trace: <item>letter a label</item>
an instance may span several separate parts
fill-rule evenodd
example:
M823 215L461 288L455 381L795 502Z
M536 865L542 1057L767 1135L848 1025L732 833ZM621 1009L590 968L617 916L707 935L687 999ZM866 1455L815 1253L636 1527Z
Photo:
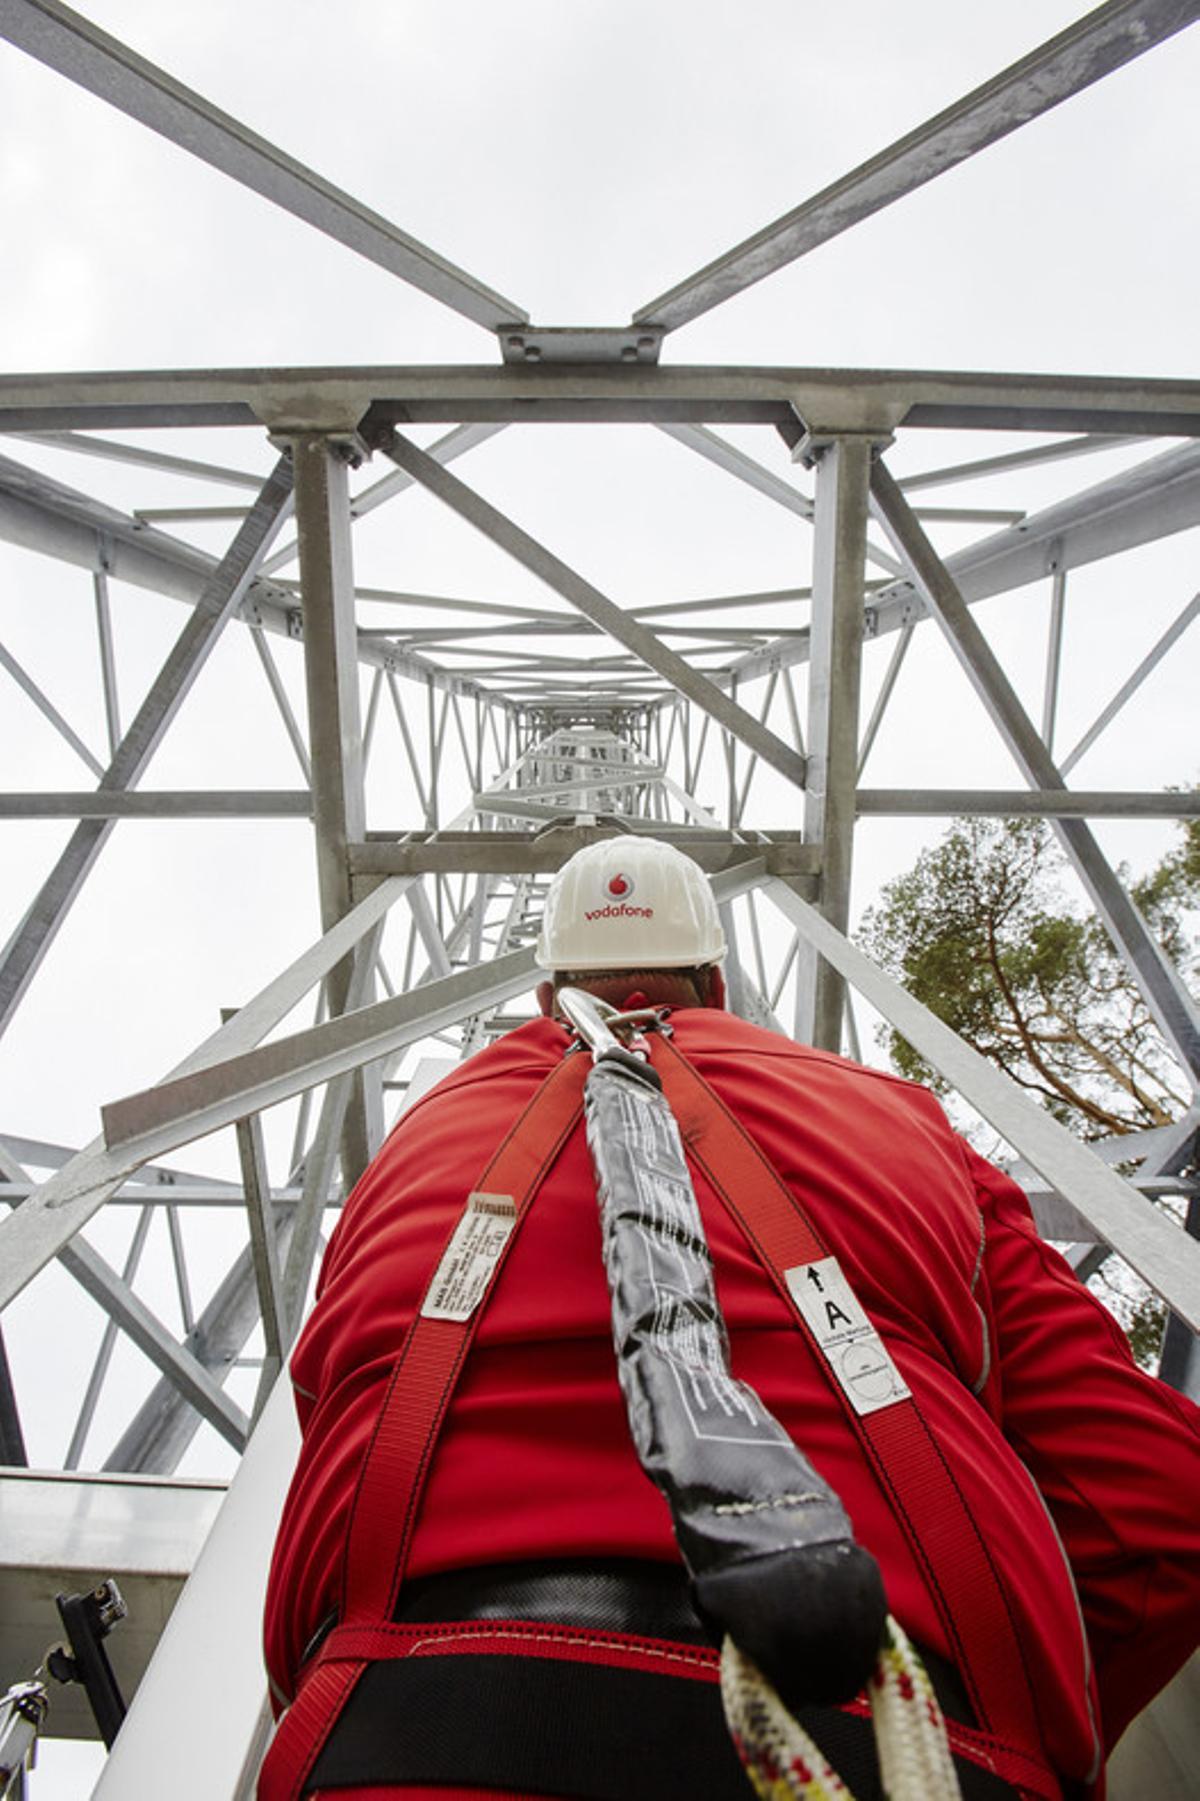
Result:
M872 1322L856 1298L835 1257L828 1257L785 1270L785 1278L795 1305L806 1322L821 1353L858 1414L864 1416L908 1398L910 1392Z

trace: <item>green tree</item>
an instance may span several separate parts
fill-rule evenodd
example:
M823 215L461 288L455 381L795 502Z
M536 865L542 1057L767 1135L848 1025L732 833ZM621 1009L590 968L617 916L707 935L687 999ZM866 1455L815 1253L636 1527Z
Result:
M997 820L977 817L956 821L940 843L922 853L911 871L887 885L865 920L860 937L871 955L984 1056L1037 1096L1058 1119L1085 1138L1099 1138L1168 1123L1185 1108L1187 1085L1103 924L1068 901L1063 888L1064 862L1045 821L1025 818ZM1130 891L1166 952L1187 977L1197 967L1189 916L1200 904L1200 819L1186 821L1181 842L1144 878L1130 884ZM897 1071L943 1092L946 1085L900 1034L889 1031L886 1041Z
M1187 1083L1101 922L1066 898L1064 860L1045 822L1026 818L991 820L976 817L956 821L939 844L921 853L913 869L886 886L864 921L860 937L871 955L980 1053L1033 1093L1060 1122L1086 1139L1099 1139L1168 1123L1186 1108ZM1148 924L1186 980L1198 970L1194 920L1200 905L1200 819L1190 818L1181 827L1181 841L1140 881L1120 871ZM1166 1310L1128 1267L1107 1265L1090 1279L1125 1328L1138 1363L1156 1369ZM948 1085L898 1032L886 1028L883 1035L896 1071L944 1093Z

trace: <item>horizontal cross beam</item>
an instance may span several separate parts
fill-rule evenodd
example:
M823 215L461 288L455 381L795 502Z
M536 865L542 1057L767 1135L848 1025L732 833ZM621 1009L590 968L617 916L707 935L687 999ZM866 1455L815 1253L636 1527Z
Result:
M306 818L312 815L312 801L308 791L240 791L236 790L134 791L117 792L102 790L79 792L0 792L0 818L156 819L161 818Z
M977 815L1000 816L1159 818L1178 819L1200 816L1200 791L1070 791L1055 789L1001 790L948 789L944 790L859 789L856 798L856 810L860 816L932 816Z
M457 841L389 843L374 841L349 846L348 856L354 878L426 874L548 874L556 872L577 849L612 836L619 829L615 823L590 826L562 824L536 836L519 833L472 833ZM692 833L669 829L662 821L643 822L654 835L667 838L711 874L745 860L749 846L725 833ZM770 874L791 878L816 876L820 865L820 846L802 844L796 834L780 842L754 844L754 853L763 857Z
M331 417L356 419L373 432L394 424L469 424L477 421L760 424L819 427L829 432L910 427L1200 436L1200 380L1059 375L767 367L602 365L597 367L416 365L408 366L13 375L0 378L0 431L17 433L82 428L113 430L196 425L327 429Z

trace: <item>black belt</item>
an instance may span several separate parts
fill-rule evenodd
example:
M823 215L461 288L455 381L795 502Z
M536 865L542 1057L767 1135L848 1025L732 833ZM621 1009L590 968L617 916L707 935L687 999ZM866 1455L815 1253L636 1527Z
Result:
M491 1653L378 1661L365 1671L312 1770L308 1790L395 1783L487 1788L604 1801L746 1801L747 1781L726 1732L714 1685L641 1670ZM693 1644L710 1642L690 1602L686 1574L677 1566L630 1560L567 1561L486 1566L417 1580L405 1585L395 1616L398 1621L524 1620ZM859 1801L882 1801L870 1722L831 1708L804 1709L800 1719ZM970 1726L974 1718L957 1672L939 1656L921 1652L945 1713ZM1011 1788L977 1766L955 1760L966 1801L1011 1801Z
M638 1560L575 1560L540 1563L499 1564L448 1572L410 1582L403 1589L394 1616L399 1621L515 1619L553 1623L702 1644L711 1642L691 1603L688 1580L682 1566Z
M437 1621L501 1619L531 1620L701 1644L713 1642L693 1608L687 1576L680 1566L631 1560L561 1560L556 1562L481 1566L416 1580L405 1586L394 1614L397 1621ZM945 1715L972 1727L977 1723L963 1684L954 1666L936 1653L920 1651Z

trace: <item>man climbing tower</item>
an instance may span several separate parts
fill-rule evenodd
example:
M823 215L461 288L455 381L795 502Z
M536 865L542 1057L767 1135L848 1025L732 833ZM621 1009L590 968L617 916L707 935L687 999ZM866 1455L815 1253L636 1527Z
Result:
M956 1136L927 1091L754 1027L724 1011L723 935L707 882L691 859L656 839L622 835L578 852L550 886L538 950L541 1016L467 1061L406 1113L348 1200L324 1261L316 1305L291 1362L304 1442L279 1534L268 1594L266 1656L282 1720L259 1795L591 1797L591 1801L731 1801L750 1792L722 1724L711 1608L682 1566L665 1500L640 1469L618 1384L593 1172L580 1113L585 1064L555 1004L565 985L622 1009L670 1008L650 1055L680 1127L732 1345L732 1364L836 1493L882 1573L890 1610L920 1649L945 1713L963 1796L1063 1798L1101 1792L1104 1754L1200 1639L1200 1416L1188 1402L1135 1369L1117 1326L1038 1237L1021 1191ZM864 1705L824 1698L804 1719L858 1801L882 1794ZM769 1232L758 1229L764 1192L776 1198Z

